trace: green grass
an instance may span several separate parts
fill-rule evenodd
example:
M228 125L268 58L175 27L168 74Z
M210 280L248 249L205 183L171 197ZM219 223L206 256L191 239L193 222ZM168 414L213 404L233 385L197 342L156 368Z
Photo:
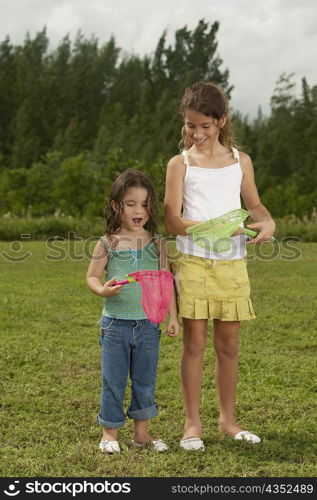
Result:
M170 450L163 455L128 447L132 434L132 422L128 421L119 432L123 450L119 456L103 456L97 449L101 431L96 422L99 401L100 383L98 323L103 300L91 293L84 282L88 263L88 246L83 253L82 242L58 242L60 249L67 249L60 260L49 259L48 254L56 258L57 252L47 248L43 241L23 243L23 251L5 241L0 248L16 259L28 250L32 255L23 262L8 262L1 253L0 259L1 279L1 434L1 472L2 476L155 477L265 477L311 477L316 475L316 406L317 243L292 244L300 254L298 260L284 260L292 254L286 251L270 260L250 258L249 265L253 301L258 319L242 324L237 410L239 424L263 436L263 442L256 446L219 436L217 429L217 408L214 379L214 354L211 341L206 352L203 383L202 414L206 449L203 453L189 453L179 448L183 422L183 410L179 379L179 366L181 347L181 335L175 340L162 335L157 390L157 399L160 409L159 416L152 420L150 430L154 436L164 438L170 445Z

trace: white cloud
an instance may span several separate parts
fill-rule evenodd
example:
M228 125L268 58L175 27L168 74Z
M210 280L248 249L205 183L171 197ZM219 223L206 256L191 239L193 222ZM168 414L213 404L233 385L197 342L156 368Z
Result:
M102 44L109 40L110 36L114 35L118 46L128 52L133 52L141 55L153 52L160 36L164 30L168 30L167 40L172 42L176 30L186 25L191 29L195 28L198 22L202 18L211 23L217 20L221 23L218 35L218 52L223 61L223 69L228 68L230 72L230 83L235 86L232 97L232 105L244 114L255 115L260 104L266 113L269 108L269 100L275 87L275 83L282 72L295 73L298 81L305 76L311 85L317 83L316 51L317 45L317 9L315 0L151 0L84 0L0 0L1 23L0 28L0 41L8 34L13 43L23 43L27 31L33 36L46 25L51 49L55 48L68 32L73 40L79 30L89 39L94 34Z

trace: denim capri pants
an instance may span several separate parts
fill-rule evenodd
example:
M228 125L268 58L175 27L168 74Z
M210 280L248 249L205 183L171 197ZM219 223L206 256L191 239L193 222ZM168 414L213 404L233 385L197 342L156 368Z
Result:
M155 400L155 391L159 349L160 334L159 325L151 322L147 319L133 320L119 319L102 316L100 323L100 334L102 387L100 401L100 411L97 419L100 425L109 428L117 428L125 424L125 414L123 410L123 405L128 376L131 378L131 401L126 415L132 419L148 419L158 415L158 407Z

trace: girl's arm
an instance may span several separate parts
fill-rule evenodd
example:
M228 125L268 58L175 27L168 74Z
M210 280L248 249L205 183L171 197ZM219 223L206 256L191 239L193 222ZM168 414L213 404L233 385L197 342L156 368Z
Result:
M168 162L166 176L166 184L164 205L165 225L166 229L170 234L187 235L185 229L194 225L202 221L193 221L185 219L181 216L183 195L183 190L184 178L186 171L186 167L184 164L182 155L175 156Z
M177 310L176 302L175 289L173 289L173 293L171 303L169 310L169 320L167 326L166 332L168 336L172 337L177 336L180 326L179 326ZM170 272L170 267L168 258L167 243L164 238L159 238L158 242L159 250L160 268L161 270Z
M249 212L252 219L255 222L247 225L247 227L258 230L258 235L254 238L250 239L247 243L261 243L266 241L270 241L275 231L276 227L275 223L269 212L261 202L255 182L253 165L249 156L244 153L240 153L240 162L243 174L243 177L241 187L241 195Z
M97 243L93 252L92 258L87 272L86 279L87 284L91 291L96 294L103 297L109 297L118 294L123 285L119 285L113 286L116 280L113 278L107 282L103 284L101 280L103 276L105 267L108 261L106 245L100 239Z

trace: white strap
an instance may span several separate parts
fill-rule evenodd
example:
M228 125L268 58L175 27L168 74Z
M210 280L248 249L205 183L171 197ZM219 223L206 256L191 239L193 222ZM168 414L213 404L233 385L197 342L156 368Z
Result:
M238 149L234 147L231 148L233 156L233 157L239 160L240 158Z
M182 150L181 154L184 156L184 163L188 168L189 164L188 151L186 150Z

